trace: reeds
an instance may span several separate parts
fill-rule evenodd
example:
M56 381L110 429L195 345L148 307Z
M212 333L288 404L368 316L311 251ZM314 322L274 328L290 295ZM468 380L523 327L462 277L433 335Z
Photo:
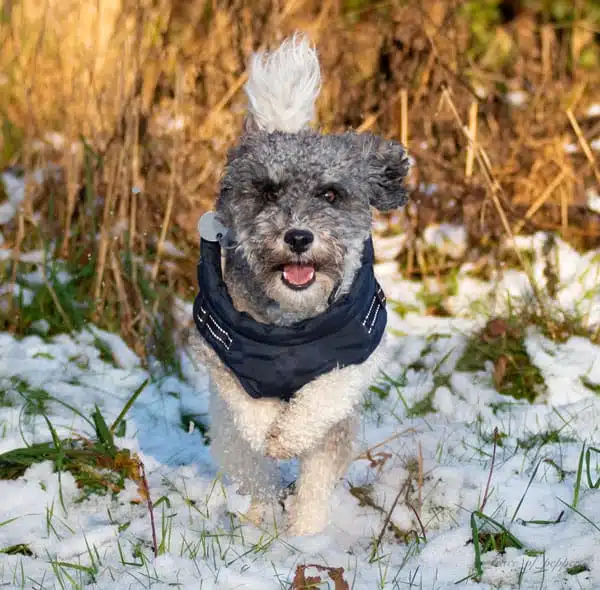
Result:
M297 29L306 30L319 47L325 84L318 105L319 125L329 133L351 128L374 131L406 142L416 163L411 178L415 207L407 207L403 229L410 233L406 271L424 273L445 268L445 262L423 268L419 237L429 223L447 221L466 225L471 243L485 251L500 236L551 228L581 247L600 244L600 217L586 208L585 193L600 182L592 141L600 134L600 118L586 114L600 91L600 68L587 66L582 57L598 51L596 40L584 32L598 24L582 9L567 23L554 22L540 9L519 12L489 27L490 42L482 46L463 4L447 0L429 2L312 0L205 1L151 0L23 1L13 5L0 26L0 124L0 166L19 164L29 173L52 162L62 170L60 181L29 188L21 213L3 232L13 257L7 280L17 281L19 251L49 245L73 267L86 269L81 292L91 300L89 318L121 332L143 354L156 317L168 311L173 294L189 299L195 291L194 267L197 255L197 218L212 204L227 151L242 131L246 59L253 50L273 44ZM12 316L5 321L17 331L27 330ZM477 248L470 248L467 256L477 255Z

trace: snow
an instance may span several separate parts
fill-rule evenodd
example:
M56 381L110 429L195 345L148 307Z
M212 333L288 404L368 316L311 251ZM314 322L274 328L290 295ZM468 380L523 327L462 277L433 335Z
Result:
M0 205L0 225L4 225L11 221L16 214L18 208L25 196L25 180L10 172L3 172L0 176L0 180L4 185L4 190L8 200Z
M590 105L586 112L586 116L590 118L599 117L600 115L600 105L599 103L595 103L591 105Z
M509 103L510 104L515 107L523 107L527 103L529 98L526 92L522 90L514 90L506 94L506 98Z
M331 522L322 534L296 539L285 535L285 516L278 506L259 528L240 517L249 502L219 473L197 423L208 425L208 375L184 350L180 350L181 376L149 374L136 354L117 336L90 325L79 334L20 338L0 332L0 453L52 438L43 416L24 412L23 389L44 389L50 396L45 409L59 437L93 435L91 425L70 406L89 417L97 404L109 425L144 381L149 381L127 415L125 437L115 439L118 446L138 453L145 466L162 554L154 558L148 509L131 481L118 496L83 495L70 473L55 474L49 462L36 464L17 480L0 480L0 550L24 544L34 555L0 553L0 586L8 588L179 588L271 590L289 588L299 563L344 568L344 577L354 589L547 588L600 588L600 491L588 486L585 463L577 506L572 510L582 445L600 446L600 347L576 335L561 344L549 340L535 326L528 329L524 346L543 376L548 390L534 405L501 395L493 386L493 366L472 374L455 368L470 335L490 313L531 294L524 273L510 268L487 283L461 270L456 291L447 301L454 317L425 316L419 294L424 285L402 278L390 252L403 244L398 237L375 243L382 260L375 271L390 300L389 324L392 360L385 373L397 383L382 400L374 391L366 392L355 462L333 493ZM552 255L558 280L556 302L565 309L583 311L592 322L600 322L599 253L580 254L557 238ZM466 579L475 573L471 518L486 497L483 513L506 526L524 547L483 553L481 582ZM518 239L518 247L534 254L534 277L543 285L546 235ZM385 530L378 550L373 548L390 512L394 527L408 536L404 543ZM590 477L599 478L600 454L590 450ZM433 411L417 416L407 410L429 398ZM183 320L190 312L190 302L177 300L177 315ZM362 489L379 510L357 500L356 491ZM98 349L98 339L111 351L110 359ZM409 310L401 315L392 310L400 302ZM493 432L497 428L502 440L494 449ZM363 452L371 447L371 461ZM294 474L294 462L285 468Z
M431 225L426 228L424 232L424 239L427 244L434 246L441 252L453 258L458 259L462 258L467 248L467 232L464 226L443 223L438 225Z
M11 170L0 173L0 181L3 185L4 192L8 200L0 204L0 225L6 225L15 217L19 208L25 197L26 184L25 177ZM47 167L35 169L31 174L31 181L40 186L48 177L60 175L60 168L55 165L48 165Z
M587 205L590 210L596 213L600 213L600 195L597 191L593 189L589 189L586 193L587 199Z

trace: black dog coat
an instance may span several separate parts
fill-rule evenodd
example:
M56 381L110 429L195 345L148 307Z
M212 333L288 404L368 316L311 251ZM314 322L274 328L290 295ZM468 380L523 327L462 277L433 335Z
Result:
M254 398L269 397L289 401L298 390L317 377L337 368L364 363L380 343L385 330L387 319L384 294L375 277L373 270L374 252L371 238L365 242L361 266L352 285L350 292L331 304L325 312L289 326L278 326L257 322L246 313L240 313L235 309L222 276L221 265L221 249L219 243L201 239L201 257L198 266L198 279L200 291L195 300L193 309L194 319L199 332L224 363L236 376L247 393Z

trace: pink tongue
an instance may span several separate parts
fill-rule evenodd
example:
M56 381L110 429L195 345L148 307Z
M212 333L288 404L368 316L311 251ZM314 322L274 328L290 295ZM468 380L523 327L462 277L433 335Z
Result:
M283 269L283 274L286 281L293 285L300 286L304 285L310 282L314 275L314 267L309 265L285 265Z

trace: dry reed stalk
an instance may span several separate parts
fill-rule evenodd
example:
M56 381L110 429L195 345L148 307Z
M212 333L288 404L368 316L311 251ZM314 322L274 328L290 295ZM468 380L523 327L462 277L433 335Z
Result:
M555 39L554 30L552 25L545 25L541 27L541 37L542 48L541 50L542 62L543 82L548 83L552 78L552 56L551 58L552 46Z
M25 235L25 230L24 215L22 209L20 208L17 214L17 231L15 243L13 248L12 259L13 260L11 274L9 293L7 305L7 312L9 316L12 314L18 269L20 259L22 242ZM25 189L27 192L27 183Z
M493 174L491 162L485 150L479 144L475 146L475 153L481 167L485 179L503 226L507 234L514 244L514 237L503 208L498 198L497 194L503 190ZM443 89L443 96L446 104L448 105L459 128L469 141L468 131L464 125L459 114L456 106L447 87Z
M514 234L511 228L507 217L498 195L503 193L502 188L494 176L492 169L491 162L487 154L479 143L476 147L476 155L488 187L492 201L500 218L502 226L527 277L533 293L542 312L545 313L545 306L544 299L538 288L533 271L532 265L525 259L517 245ZM463 124L457 109L447 88L444 88L444 95L459 128L468 137L468 132Z
M124 234L127 230L129 225L130 202L131 188L131 166L129 166L127 161L123 161L120 169L118 183L118 208L115 201L116 219L113 229L113 239L116 240L121 248L125 246L124 241ZM133 134L133 125L127 125L125 136L123 140L123 152L129 155L132 153L132 144L137 141Z
M325 0L322 6L318 16L311 28L311 37L313 38L313 42L317 43L321 33L326 18L331 10L335 0ZM339 6L338 9L339 12Z
M125 287L123 282L121 269L113 250L110 251L110 259L111 269L114 277L117 294L120 306L120 313L122 320L122 327L124 327L126 336L131 331L132 315Z
M119 174L125 159L125 150L122 144L119 150L119 156L113 160L113 168L109 177L109 184L105 199L103 212L102 225L100 232L100 236L94 281L93 292L94 301L100 302L107 256L111 240L112 216L113 218L112 208L116 193L116 187ZM98 303L95 310L95 320L100 317L102 310L102 304Z
M400 89L400 110L401 114L400 121L400 142L404 147L408 147L408 94L406 89Z
M409 278L411 277L414 271L414 266L415 250L413 244L414 240L411 240L408 247L407 256L407 263L406 272Z
M543 205L554 192L567 176L567 170L563 169L546 188L542 193L531 205L527 210L521 220L514 226L513 231L514 234L518 234L527 223Z
M600 171L595 160L595 158L591 148L580 127L570 107L566 112L568 119L576 134L583 151L591 166L597 181L600 185Z
M420 239L417 238L415 241L415 248L416 258L419 268L422 277L425 277L428 273L428 266L426 262L425 255L423 249L423 245Z
M10 318L12 308L22 244L25 237L25 214L31 209L31 172L33 161L31 150L34 138L33 124L35 111L31 99L38 81L37 72L38 59L41 53L44 30L48 12L49 0L45 1L41 27L34 45L34 49L30 66L31 70L26 82L25 95L25 104L28 115L23 150L23 160L26 166L24 193L24 198L17 211L17 231L15 243L13 249L13 260L10 283L8 309L8 314ZM21 40L18 36L17 44L21 45Z
M424 470L423 467L423 460L422 445L420 440L418 446L418 511L419 520L422 514L423 500Z
M430 52L428 56L426 64L420 79L419 85L415 93L413 101L413 105L417 105L421 100L423 96L427 91L427 89L431 76L432 69L435 62L436 56L435 52Z
M64 159L65 163L67 199L64 224L64 230L63 240L60 249L60 255L66 257L68 254L71 231L72 218L75 210L77 198L79 190L79 178L81 177L82 163L79 150L78 149L74 155L70 150L65 153ZM68 134L70 139L72 134Z
M211 129L210 125L215 116L219 114L229 103L246 82L248 78L248 72L244 71L234 82L219 101L209 112L205 118L199 132L201 136L209 135ZM288 15L296 8L296 4L303 4L306 0L288 0L285 4L282 12L273 16L278 28L282 26L283 22ZM264 50L267 45L266 41L259 46L258 51Z
M182 134L178 133L175 140L171 164L171 172L166 209L157 246L156 258L151 273L152 284L155 283L158 273L161 257L170 223L176 189L179 177L181 154ZM183 74L181 67L177 67L176 73L175 90L174 115L177 120L181 114L183 87Z
M492 478L496 457L496 453L499 436L498 427L495 427L493 434L493 450L488 477L484 494L479 510L482 513L489 497L490 486Z
M469 134L469 141L466 160L465 171L465 175L467 179L471 179L473 172L473 167L475 159L475 155L477 140L477 125L478 101L473 100L469 109L469 126L468 130Z
M563 234L563 238L568 231L569 227L568 208L568 198L566 193L563 189L561 192L561 227Z

